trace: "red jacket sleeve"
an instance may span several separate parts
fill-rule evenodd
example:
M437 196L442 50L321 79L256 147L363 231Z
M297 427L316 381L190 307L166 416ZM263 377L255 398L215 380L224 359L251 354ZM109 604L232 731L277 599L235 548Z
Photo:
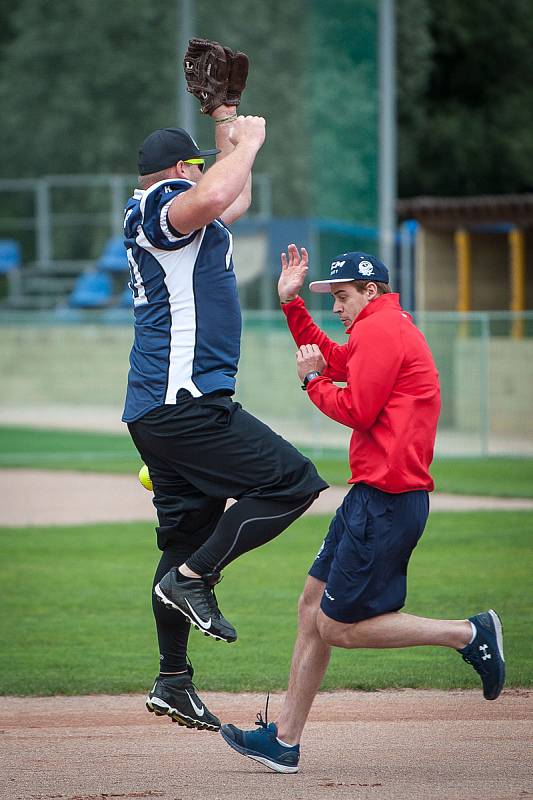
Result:
M313 403L326 415L338 422L358 431L365 431L372 427L387 402L394 385L404 356L402 343L399 336L388 331L384 327L361 325L360 329L353 332L348 343L347 366L347 386L343 388L336 387L328 377L321 376L311 381L308 387L308 394Z
M347 377L346 370L346 364L348 348L348 344L341 345L332 340L315 324L302 299L298 297L293 301L282 304L281 308L286 317L289 329L298 348L304 344L317 344L327 363L327 368L322 374L334 381L346 381Z

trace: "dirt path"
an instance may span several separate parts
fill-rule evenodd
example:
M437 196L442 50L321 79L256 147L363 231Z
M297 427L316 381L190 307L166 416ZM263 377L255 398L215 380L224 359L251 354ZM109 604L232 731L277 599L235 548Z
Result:
M76 524L120 521L155 520L155 513L152 503L152 494L143 489L134 475L113 475L75 472L19 469L21 470L0 470L0 482L2 498L0 505L0 526L17 526L59 524ZM472 510L533 510L533 500L513 498L478 497L440 494L433 494L431 500L431 510L467 511ZM320 495L308 513L333 513L340 504L349 487L335 486Z
M47 698L3 698L0 716L1 753L0 796L5 800L92 800L103 798L161 798L173 800L318 800L327 798L373 800L464 800L484 797L499 800L525 798L533 794L531 764L526 755L532 732L533 694L520 690L505 692L497 702L487 703L478 692L404 691L400 692L357 693L341 692L319 694L303 742L301 770L297 775L278 775L231 751L217 734L187 730L145 713L142 696ZM202 699L226 721L250 727L265 699L261 695L205 694ZM271 696L272 719L280 708L281 696Z

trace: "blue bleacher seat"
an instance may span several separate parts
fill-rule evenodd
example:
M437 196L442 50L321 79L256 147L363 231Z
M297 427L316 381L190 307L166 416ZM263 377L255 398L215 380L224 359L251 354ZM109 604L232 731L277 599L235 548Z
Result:
M131 308L133 305L133 298L132 291L128 285L121 293L117 305L121 308Z
M108 305L112 296L112 281L109 275L100 272L88 272L82 274L77 280L68 301L71 308L101 308Z
M123 272L128 271L129 267L123 240L121 237L114 237L108 240L101 255L96 264L96 269L110 272Z
M20 244L14 240L9 240L0 240L0 274L6 274L21 266L22 258Z

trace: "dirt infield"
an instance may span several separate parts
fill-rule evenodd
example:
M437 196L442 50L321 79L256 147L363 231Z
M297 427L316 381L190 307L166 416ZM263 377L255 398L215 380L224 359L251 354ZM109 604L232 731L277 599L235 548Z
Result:
M301 771L296 775L278 775L230 750L218 734L190 731L146 713L142 696L46 698L3 698L0 716L1 755L0 796L5 800L99 800L103 798L161 798L171 800L323 800L327 798L387 800L465 800L476 797L503 800L533 796L531 760L526 757L532 739L533 693L519 690L505 692L497 702L485 702L479 692L406 691L369 693L341 692L320 694L312 711L302 748ZM203 694L204 701L224 720L251 727L257 711L264 705L264 695ZM271 718L275 717L282 695L271 696Z
M96 523L101 522L155 521L155 512L152 502L152 494L141 487L135 475L113 475L77 472L21 469L17 470L0 470L0 483L2 487L3 501L0 505L0 525L13 526ZM514 498L504 498L433 494L430 501L432 511L446 510L455 511L490 510L533 510L533 500ZM333 486L321 494L308 513L333 513L348 490L349 486Z
M218 734L190 731L146 713L142 696L102 696L34 698L2 698L0 705L0 800L101 800L105 798L162 798L166 800L327 800L371 800L504 800L533 797L533 775L528 756L533 730L533 691L509 690L495 703L484 702L480 691L406 691L322 693L317 698L303 742L301 772L296 775L277 775L231 751ZM156 519L150 496L132 477L44 471L0 471L4 499L0 507L0 525L59 524ZM235 695L202 692L202 700L224 720L251 727L257 711L264 707L264 695ZM439 496L432 497L432 510L471 510L481 508L533 508L533 501L501 501L497 498ZM331 487L313 507L315 512L331 513L341 501L348 487ZM283 696L272 695L269 714L274 720Z

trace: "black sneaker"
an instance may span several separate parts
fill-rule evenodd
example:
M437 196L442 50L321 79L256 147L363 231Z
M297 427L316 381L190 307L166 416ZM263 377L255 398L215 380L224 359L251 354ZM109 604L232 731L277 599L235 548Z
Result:
M501 692L505 681L505 665L503 649L503 631L501 621L496 612L492 610L487 611L468 618L476 627L476 635L473 641L462 649L458 650L464 660L472 666L480 676L482 681L484 697L488 700L495 700Z
M154 713L158 716L168 716L180 725L201 730L219 731L221 723L219 719L209 711L198 696L192 681L193 667L188 667L187 673L178 675L160 676L156 678L154 685L146 700L146 706L149 712Z
M213 583L219 582L220 576L204 576L200 578L182 579L178 580L176 576L177 568L173 567L154 588L156 598L167 607L180 612L188 619L193 626L208 636L228 642L234 642L237 638L237 634L233 626L222 615L219 609L214 592Z

